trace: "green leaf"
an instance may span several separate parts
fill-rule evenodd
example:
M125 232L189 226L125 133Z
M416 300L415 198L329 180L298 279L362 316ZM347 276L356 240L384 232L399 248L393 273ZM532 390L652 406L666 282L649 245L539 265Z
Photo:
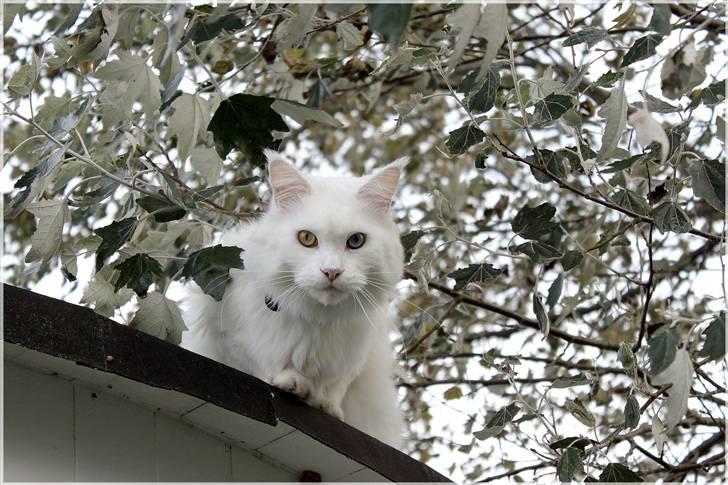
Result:
M177 304L160 293L155 291L151 293L145 298L141 300L140 307L129 325L131 327L171 343L178 345L181 341L182 334L187 328L184 323L183 319Z
M592 414L581 401L579 398L575 398L572 400L567 399L566 404L567 410L579 421L587 426L592 427L594 426L596 422L594 417Z
M652 56L656 53L656 48L662 41L664 37L658 34L650 34L636 40L633 45L624 56L620 67L623 68L632 64L638 61L646 59Z
M234 13L227 13L227 8L221 7L217 7L211 15L201 15L197 16L180 41L180 47L184 46L191 39L194 43L198 43L214 39L224 30L231 33L246 27L245 19Z
M330 81L327 79L318 79L307 92L307 105L313 108L320 108L322 102L326 99L332 96L330 85Z
M606 88L611 87L624 76L624 73L620 71L615 72L613 71L608 71L600 76L599 78L590 85L590 89L599 88Z
M552 259L561 257L562 253L556 248L548 244L537 241L529 241L519 245L511 250L516 254L525 254L534 263L540 263Z
M728 80L724 79L724 80L715 82L700 91L700 98L703 103L710 106L720 103L726 98L726 91L728 87Z
M467 267L458 269L448 274L448 277L455 279L456 283L454 289L458 291L464 288L470 283L474 283L487 281L495 279L507 270L504 268L497 268L487 263L481 264L471 264Z
M603 470L599 477L599 482L643 482L642 477L625 466L618 463L609 463Z
M64 222L66 214L67 205L65 200L40 200L29 205L26 209L39 219L36 228L31 237L31 248L27 254L25 260L26 263L34 261L41 260L44 264L49 262L58 251L62 242L62 235Z
M670 232L682 233L687 232L693 227L686 212L673 201L667 201L652 210L652 218L654 219L656 227L663 233Z
M517 403L512 403L495 413L489 420L483 430L475 432L474 435L478 440L483 440L500 434L508 423L512 422L513 418L519 413L520 409Z
M124 287L131 288L135 293L141 297L146 297L149 286L154 282L155 278L161 276L163 272L161 265L153 258L145 254L139 253L117 264L113 267L120 272L119 276L114 284L115 292Z
M584 451L586 447L592 444L592 442L590 439L581 437L566 437L549 444L549 447L554 450L562 449L567 448L575 448L579 450Z
M650 213L651 209L645 198L627 189L623 189L617 191L611 198L612 202L625 209L629 210L638 214L646 216Z
M326 112L319 109L315 109L303 104L290 101L277 99L272 103L271 108L279 114L288 116L300 124L304 124L305 121L312 120L336 128L342 128L344 125Z
M629 168L637 162L645 158L645 154L640 154L621 160L617 161L609 165L605 168L600 171L603 173L612 173L619 172L628 168Z
M511 223L512 230L522 238L536 240L558 228L557 224L551 221L556 212L555 207L548 203L544 203L534 208L527 206L521 208Z
M688 171L691 176L693 191L696 196L701 198L715 209L721 212L725 212L725 182L726 174L725 165L717 160L701 159L695 161L689 166Z
M547 314L544 306L538 293L535 290L532 297L532 305L533 311L536 316L541 331L544 335L544 338L548 336L550 328L550 321Z
M534 115L536 123L548 123L556 120L574 106L571 96L552 93L536 103L535 108Z
M634 395L630 395L626 403L624 410L624 419L625 417L624 425L626 429L632 429L636 428L639 424L640 412L640 407L638 402Z
M586 43L588 48L590 49L595 45L608 37L608 32L604 29L592 27L586 27L572 34L564 40L563 45L565 47L577 45L581 43Z
M652 5L653 11L652 16L648 25L648 28L663 35L670 35L672 28L670 23L671 15L672 15L669 3L654 3Z
M35 166L22 175L14 184L14 188L21 188L30 187L35 180L39 178L47 175L56 168L63 159L63 156L71 142L57 149Z
M534 155L526 157L528 161L547 170L551 174L561 179L566 176L565 162L568 160L563 151L554 152L546 149L539 149L540 159ZM535 179L541 183L555 182L550 176L534 167L530 167L532 173Z
M453 386L445 391L443 395L444 399L448 401L458 399L462 397L463 395L461 388L457 386Z
M622 366L627 370L634 368L636 363L636 359L634 354L630 346L626 342L622 342L618 350L618 359Z
M156 222L167 222L177 220L182 218L187 214L187 210L170 201L150 196L146 196L137 199L137 204L150 214L152 214Z
M668 367L673 361L677 352L678 338L676 333L670 328L664 326L657 330L648 343L648 358L650 366L649 373L654 376L660 373Z
M409 262L412 256L416 245L420 238L426 234L426 232L422 230L415 230L401 236L400 241L402 245L405 252L405 263Z
M561 296L563 285L564 278L562 273L560 273L550 286L549 288L546 302L549 307L555 306L558 302Z
M583 472L583 465L580 453L578 449L571 447L565 449L564 453L561 456L557 465L557 474L561 482L570 482L573 480L574 476L577 471Z
M398 49L410 18L413 4L368 4L368 24L370 29L383 37L393 50Z
M470 122L467 122L466 124L459 128L450 132L446 145L451 154L463 154L469 147L481 142L484 138L485 134L477 126Z
M569 271L580 264L583 259L583 254L579 251L568 250L570 251L566 251L561 259L561 264L564 271Z
M476 90L471 92L466 102L469 110L473 113L484 113L490 110L495 104L497 91L500 84L500 76L497 67L491 66L485 73L485 75L481 82L480 87Z
M590 384L590 381L584 373L579 373L579 374L572 376L561 377L556 379L553 383L551 387L555 389L561 389Z
M243 269L244 265L240 255L243 249L236 247L217 245L212 247L203 249L195 252L190 255L184 265L181 276L187 278L192 278L205 293L209 295L217 301L221 301L227 286L232 280L229 272L231 268Z
M287 132L289 129L279 114L271 108L274 98L244 94L237 94L220 103L208 127L208 131L212 131L217 151L221 158L225 158L231 150L238 149L246 155L254 165L262 165L265 159L263 155L263 149L268 148L276 150L280 142L274 140L272 132L276 131Z
M705 339L702 347L699 353L700 357L706 357L712 360L722 359L726 352L726 348L725 344L726 338L726 322L725 313L722 313L713 320L703 333Z
M223 185L218 185L216 186L211 186L196 192L190 193L185 199L185 205L188 207L195 207L198 203L202 201L206 201L212 199L226 187Z
M116 221L107 226L94 230L95 234L101 237L102 241L96 253L96 272L100 269L108 258L124 245L131 237L137 225L137 219L134 217Z

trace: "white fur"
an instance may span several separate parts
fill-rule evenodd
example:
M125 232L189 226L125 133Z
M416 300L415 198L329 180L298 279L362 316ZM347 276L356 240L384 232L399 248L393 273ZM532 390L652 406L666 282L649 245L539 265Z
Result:
M221 243L243 248L244 270L231 270L232 281L220 303L193 287L186 301L185 319L190 330L184 335L182 346L252 374L276 386L298 394L312 404L395 447L401 446L403 422L392 378L393 359L389 333L393 326L388 306L403 269L403 254L398 231L388 210L384 210L380 199L375 205L360 189L377 187L376 198L393 197L397 184L392 181L392 171L400 172L405 163L398 160L373 176L358 178L328 178L302 175L276 153L268 151L273 199L270 209L261 219L224 234ZM308 248L299 243L297 236L300 230L312 231L318 237L318 248ZM366 234L366 244L355 250L345 248L347 239L356 231ZM344 271L330 284L321 268L337 268ZM279 304L280 311L274 312L265 305L266 295Z

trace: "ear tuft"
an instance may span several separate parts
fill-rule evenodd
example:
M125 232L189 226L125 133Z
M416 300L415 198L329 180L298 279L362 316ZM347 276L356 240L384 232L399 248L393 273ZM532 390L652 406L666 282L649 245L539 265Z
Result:
M397 191L401 174L405 167L409 161L409 157L403 157L391 163L372 176L370 180L359 189L358 196L367 206L371 210L379 215L383 215L387 213L391 206L393 197Z
M294 167L292 163L280 154L272 150L267 149L263 151L268 161L268 166L269 180L273 193L273 199L277 207L284 209L292 206L299 202L302 197L310 193L310 186L301 173Z

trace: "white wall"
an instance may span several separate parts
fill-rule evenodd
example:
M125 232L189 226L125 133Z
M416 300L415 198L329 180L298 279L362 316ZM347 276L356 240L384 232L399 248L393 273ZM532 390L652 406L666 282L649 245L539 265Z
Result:
M70 380L38 372L6 360L4 364L4 481L298 481L296 474L261 459L259 455L206 433L174 417Z

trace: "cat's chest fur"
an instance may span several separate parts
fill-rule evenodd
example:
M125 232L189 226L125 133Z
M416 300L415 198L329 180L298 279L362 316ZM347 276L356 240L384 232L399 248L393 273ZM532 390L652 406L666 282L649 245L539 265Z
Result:
M373 327L360 313L344 307L326 308L287 307L284 302L275 302L275 298L256 285L255 279L243 272L234 276L229 293L236 297L223 306L221 324L224 359L235 366L269 379L286 368L293 367L309 378L326 381L335 379L343 373L357 373L365 359L373 333Z

